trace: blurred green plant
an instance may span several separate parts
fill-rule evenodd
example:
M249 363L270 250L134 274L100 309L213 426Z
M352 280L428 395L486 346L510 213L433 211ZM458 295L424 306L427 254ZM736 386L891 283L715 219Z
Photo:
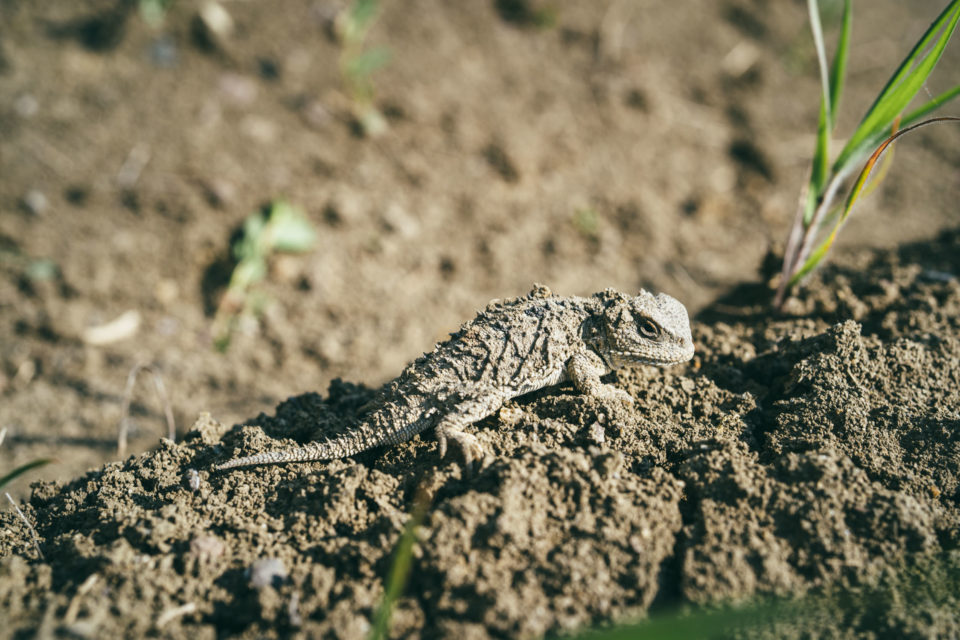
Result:
M32 281L47 281L54 280L59 275L59 268L57 264L51 260L47 259L35 259L30 261L27 265L25 272L26 277Z
M494 4L501 17L507 21L523 27L532 27L540 29L549 29L555 27L558 22L559 7L555 3L531 0L496 0Z
M8 484L21 475L39 467L44 466L54 461L54 459L48 458L34 460L19 466L0 478L0 489L1 489Z
M301 253L310 250L315 243L316 233L310 222L299 209L282 200L272 202L267 212L259 211L251 215L245 220L242 231L231 247L232 254L235 264L226 290L220 301L214 321L214 346L221 352L227 349L240 316L252 314L257 315L261 312L265 298L254 289L266 276L270 257L276 252Z
M387 131L387 120L374 104L375 91L372 77L375 72L387 65L390 59L390 51L383 47L365 48L366 39L379 13L380 7L379 0L354 0L336 17L335 30L341 45L341 51L339 63L340 73L344 88L350 99L354 118L361 132L366 136L375 137Z
M906 555L891 563L880 580L832 584L798 595L782 597L760 596L739 604L689 605L652 613L646 620L620 624L604 629L587 629L569 636L576 640L683 640L717 638L835 637L838 633L845 637L937 637L948 629L955 629L960 588L960 552L954 550L930 554L924 553Z
M576 640L683 640L730 637L736 632L757 631L769 627L774 620L790 620L794 605L786 601L781 602L768 599L760 599L738 607L730 606L672 611L656 614L644 621L631 624L618 625L612 628L587 630L572 636Z
M174 0L139 0L138 5L140 15L144 22L152 28L158 28L163 25L167 13Z
M56 461L55 459L49 458L43 458L31 461L17 467L10 472L0 477L0 489L1 489L18 477L32 470ZM30 533L39 558L43 559L43 555L35 529L9 493L4 493L7 499L18 516L25 524ZM4 440L8 429L5 427L0 430L0 445Z
M386 584L383 598L374 616L372 627L367 640L382 640L389 636L391 616L397 601L402 594L412 567L414 546L417 540L417 529L422 523L431 502L422 485L418 490L411 513L396 546Z
M61 276L60 269L55 261L45 258L32 258L20 252L19 248L10 248L0 247L0 264L7 263L22 271L22 275L28 282L35 283L51 281L55 280Z
M960 0L952 0L906 56L869 109L834 161L830 163L830 137L835 124L848 59L852 12L850 0L845 0L837 47L831 65L827 62L817 0L807 0L821 78L821 98L817 140L809 179L800 202L794 223L789 233L779 285L773 305L780 309L787 291L796 285L821 262L832 245L840 228L847 218L877 161L890 144L901 135L926 125L956 119L947 118L921 119L960 94L960 85L950 89L903 116L903 112L924 85L940 58L960 19ZM842 185L864 158L868 159L844 204L835 207L834 202ZM832 224L832 229L814 250L815 242Z
M596 209L589 206L575 209L572 219L573 224L577 231L586 237L593 239L597 238L599 231L599 224L600 216Z

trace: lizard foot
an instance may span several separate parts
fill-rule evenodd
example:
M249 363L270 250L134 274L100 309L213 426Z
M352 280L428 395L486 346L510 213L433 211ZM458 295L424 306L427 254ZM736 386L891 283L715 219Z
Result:
M630 394L622 389L606 384L600 390L597 396L604 399L617 400L629 405L634 403L634 399Z
M461 431L450 429L443 429L437 431L437 437L439 445L439 454L441 459L445 457L447 452L447 444L448 440L453 440L458 445L462 452L464 459L464 465L468 470L472 470L473 461L482 459L485 454L482 446L479 441L474 435Z

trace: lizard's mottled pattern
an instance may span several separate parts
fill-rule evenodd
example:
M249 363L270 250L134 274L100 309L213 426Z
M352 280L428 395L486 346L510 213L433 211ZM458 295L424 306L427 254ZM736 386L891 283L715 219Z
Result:
M400 443L429 428L435 429L443 456L449 439L461 446L467 465L484 454L476 438L462 429L498 410L508 399L569 380L581 393L633 402L627 392L601 382L599 377L620 367L639 364L670 365L691 360L694 350L687 311L680 302L663 293L655 296L643 290L636 296L628 296L609 289L589 297L559 297L545 287L537 286L527 296L504 301L494 300L480 314L443 342L408 366L399 377L386 385L371 404L369 414L354 430L334 440L312 443L303 447L234 459L214 467L219 470L248 465L338 459L375 447Z

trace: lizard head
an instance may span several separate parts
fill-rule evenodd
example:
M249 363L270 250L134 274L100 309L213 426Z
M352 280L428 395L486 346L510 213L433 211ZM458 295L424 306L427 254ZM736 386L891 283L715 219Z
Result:
M602 357L614 368L638 364L648 364L664 366L686 362L694 356L694 350L688 314L683 304L667 294L654 295L642 290L635 298L609 290L600 295L604 303L602 322L602 338L596 345Z

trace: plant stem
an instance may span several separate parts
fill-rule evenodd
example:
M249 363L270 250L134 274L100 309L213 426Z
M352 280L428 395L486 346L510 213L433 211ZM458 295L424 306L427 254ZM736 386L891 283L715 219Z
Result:
M795 221L792 227L785 252L783 269L774 302L775 309L779 310L782 305L789 282L797 271L799 266L805 262L812 249L817 232L822 221L826 214L830 209L840 187L849 175L854 164L852 163L832 176L808 225L804 228L802 221L804 212L804 204L806 200L806 192L802 195ZM802 240L799 240L802 230Z

